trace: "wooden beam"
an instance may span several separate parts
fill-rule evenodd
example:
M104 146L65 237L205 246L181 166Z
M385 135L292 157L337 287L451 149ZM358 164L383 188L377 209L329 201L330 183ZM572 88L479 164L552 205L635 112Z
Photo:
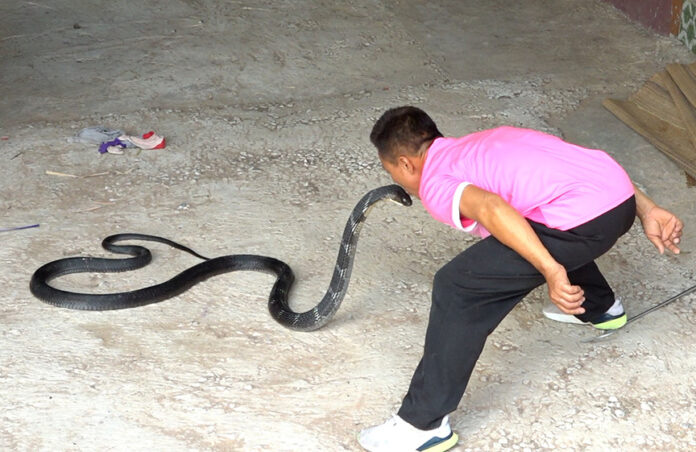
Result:
M668 67L668 73L662 75L662 80L670 95L688 133L694 150L696 148L696 114L691 105L680 88L672 76L673 70L678 72L683 82L685 77L691 78L680 64L678 69Z
M682 92L685 98L690 102L693 107L696 107L696 82L689 72L686 66L679 64L669 64L666 68L668 73Z
M639 107L643 109L651 112L665 121L670 123L678 128L685 129L685 126L668 91L664 87L660 74L658 74L647 82L635 93L629 97L629 100ZM663 72L664 76L668 76L667 72Z
M674 161L692 177L696 179L696 154L693 150L689 137L685 130L676 127L672 124L637 106L633 102L614 99L605 99L603 105L623 122L647 140Z

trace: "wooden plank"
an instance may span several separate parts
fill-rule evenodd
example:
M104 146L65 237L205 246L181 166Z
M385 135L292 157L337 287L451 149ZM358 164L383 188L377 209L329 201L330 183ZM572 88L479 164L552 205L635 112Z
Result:
M669 93L682 120L685 126L693 145L692 150L695 156L696 142L696 114L681 88L672 77L673 69L678 72L681 80L685 82L685 78L692 78L687 74L685 70L681 65L677 65L679 69L675 68L672 64L672 69L668 69L667 74L662 75L662 80Z
M685 129L685 126L668 91L664 87L660 74L646 83L635 93L628 98L639 107L652 113L679 128ZM668 76L666 71L663 75Z
M666 73L666 69L665 71L660 72L653 75L649 80L649 81L654 83L658 85L664 90L666 90L665 86L663 85L662 78L663 74Z
M647 111L636 106L633 102L614 99L605 99L603 105L623 122L642 136L686 171L692 177L696 178L696 155L694 155L689 137L685 130L678 128Z
M687 70L689 71L692 76L696 77L696 62L695 62L688 65L686 65Z
M678 64L668 64L666 68L669 74L681 91L686 99L688 100L693 107L696 107L696 82L684 65Z

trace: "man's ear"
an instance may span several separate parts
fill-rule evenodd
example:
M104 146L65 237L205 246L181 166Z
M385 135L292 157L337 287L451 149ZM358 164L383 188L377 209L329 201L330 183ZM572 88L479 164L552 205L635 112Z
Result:
M415 170L415 167L414 163L410 157L402 154L398 157L397 161L398 165L401 169L405 171L409 174L413 174Z

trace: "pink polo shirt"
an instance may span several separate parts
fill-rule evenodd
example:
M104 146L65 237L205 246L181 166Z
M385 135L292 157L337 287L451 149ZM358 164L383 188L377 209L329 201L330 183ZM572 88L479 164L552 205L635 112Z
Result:
M465 187L470 184L499 195L526 218L555 229L567 230L585 223L612 209L634 195L634 189L630 179L622 167L603 151L589 149L568 143L555 136L532 130L509 127L501 127L456 138L437 138L428 150L421 177L419 196L427 211L437 220L481 237L487 237L490 233L472 220L461 216L459 212L460 198Z

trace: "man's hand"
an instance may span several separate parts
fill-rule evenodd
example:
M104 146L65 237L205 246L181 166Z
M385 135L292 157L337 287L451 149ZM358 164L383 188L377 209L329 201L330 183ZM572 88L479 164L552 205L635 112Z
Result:
M551 300L559 309L565 313L575 315L579 315L584 313L585 309L580 306L585 301L584 292L580 286L571 285L565 268L559 264L549 271L544 273L545 278L548 286L549 296Z
M655 246L662 255L666 248L678 255L680 251L677 245L679 244L682 233L683 225L682 221L670 212L654 204L647 212L639 216L645 233L647 237Z
M680 242L682 233L683 224L680 219L670 212L658 206L634 184L637 213L647 237L663 255L665 247L677 255L680 251L677 246Z

